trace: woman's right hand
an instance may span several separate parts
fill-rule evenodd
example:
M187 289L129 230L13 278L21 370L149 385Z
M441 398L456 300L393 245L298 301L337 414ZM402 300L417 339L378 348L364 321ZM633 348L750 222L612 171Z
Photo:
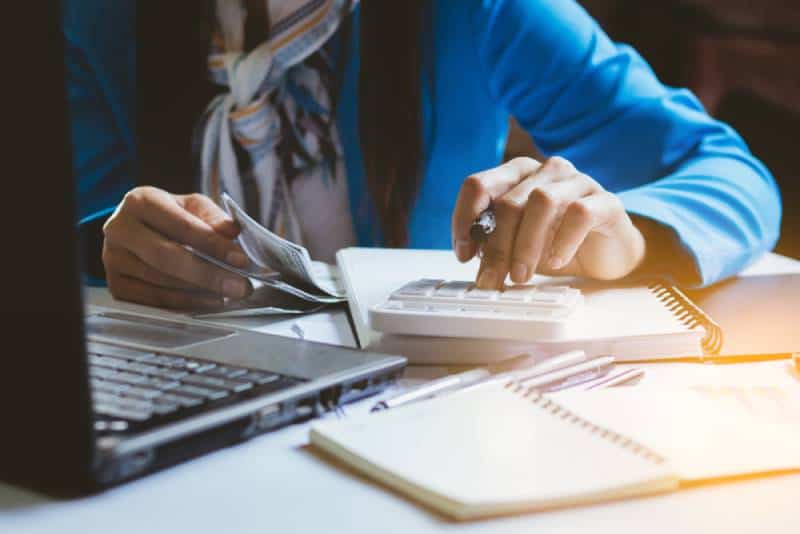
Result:
M222 304L222 297L244 298L253 290L246 279L217 267L186 250L182 245L188 245L235 267L245 267L249 262L234 240L240 230L235 222L209 198L201 194L175 195L153 187L139 187L129 191L103 227L105 237L102 255L107 281L111 294L116 298L154 306L179 309L209 308Z

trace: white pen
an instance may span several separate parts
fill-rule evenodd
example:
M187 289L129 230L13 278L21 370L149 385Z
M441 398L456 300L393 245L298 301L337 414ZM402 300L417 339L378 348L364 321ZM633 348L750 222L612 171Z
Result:
M587 357L584 351L580 350L575 350L551 357L528 368L514 371L509 371L490 376L463 389L471 389L477 387L481 387L488 384L494 384L502 382L518 382L548 373L567 368L586 361Z
M432 397L454 389L459 389L463 387L477 382L489 376L490 372L486 369L480 368L456 374L432 381L406 392L386 400L380 401L373 406L370 411L374 412L392 408Z
M597 388L605 388L635 381L641 378L645 374L645 370L640 368L634 368L630 369L627 369L621 372L607 376L602 377L589 382L583 385L582 389L589 390Z
M553 384L570 377L576 375L586 372L599 370L614 364L615 358L611 356L597 358L569 367L537 376L524 380L519 381L517 385L525 388L534 389Z

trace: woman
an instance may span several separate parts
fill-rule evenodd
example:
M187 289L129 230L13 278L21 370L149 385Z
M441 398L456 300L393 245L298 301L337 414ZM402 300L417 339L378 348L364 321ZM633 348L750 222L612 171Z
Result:
M105 225L104 261L110 292L120 299L178 308L216 305L222 296L241 298L250 290L247 282L196 258L180 245L187 244L237 266L246 262L233 240L238 230L211 199L226 190L265 225L309 247L312 257L329 260L337 248L352 244L452 248L462 262L479 252L469 238L469 225L488 206L495 210L498 227L483 247L477 286L497 288L507 279L524 284L534 273L578 275L611 280L643 272L674 277L686 285L705 285L733 274L775 244L780 220L780 198L772 177L731 128L710 118L690 92L663 87L646 64L632 49L612 43L587 13L571 0L407 0L403 2L285 1L216 0L214 7L219 30L209 62L212 77L229 91L213 101L198 126L203 195L177 196L152 187L130 190ZM548 159L519 158L500 165L510 115L516 117Z

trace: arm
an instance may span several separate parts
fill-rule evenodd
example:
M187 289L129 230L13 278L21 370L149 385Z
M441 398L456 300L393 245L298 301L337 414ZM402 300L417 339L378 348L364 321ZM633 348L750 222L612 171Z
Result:
M662 86L645 62L630 48L612 43L586 12L571 0L484 0L474 18L484 71L494 95L530 133L543 153L562 156L622 200L625 208L648 241L645 265L664 274L689 273L681 281L691 285L705 285L733 274L772 247L777 239L781 210L778 189L766 168L750 154L744 142L730 127L709 117L691 93Z
M66 0L62 3L65 44L66 88L70 114L74 172L78 194L79 221L87 262L87 270L93 278L102 278L102 270L100 266L101 228L103 222L135 182L134 172L136 153L134 140L135 50L133 16L136 3L124 1L115 2L113 10L101 2Z

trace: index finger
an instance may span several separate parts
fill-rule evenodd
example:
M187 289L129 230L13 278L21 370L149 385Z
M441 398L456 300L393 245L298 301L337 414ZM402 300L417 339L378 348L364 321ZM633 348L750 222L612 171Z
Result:
M484 211L489 208L494 199L504 194L515 186L523 179L537 170L542 165L534 159L525 157L520 157L511 160L495 168L469 176L464 182L459 192L452 218L452 238L454 249L459 260L463 262L469 260L477 250L477 246L470 238L470 228L475 219Z
M127 202L136 216L146 225L172 240L190 246L229 264L241 267L247 265L247 259L235 242L219 233L208 223L186 209L171 195L165 191L153 188L145 191L138 191L134 194L129 194L130 198L126 197Z

